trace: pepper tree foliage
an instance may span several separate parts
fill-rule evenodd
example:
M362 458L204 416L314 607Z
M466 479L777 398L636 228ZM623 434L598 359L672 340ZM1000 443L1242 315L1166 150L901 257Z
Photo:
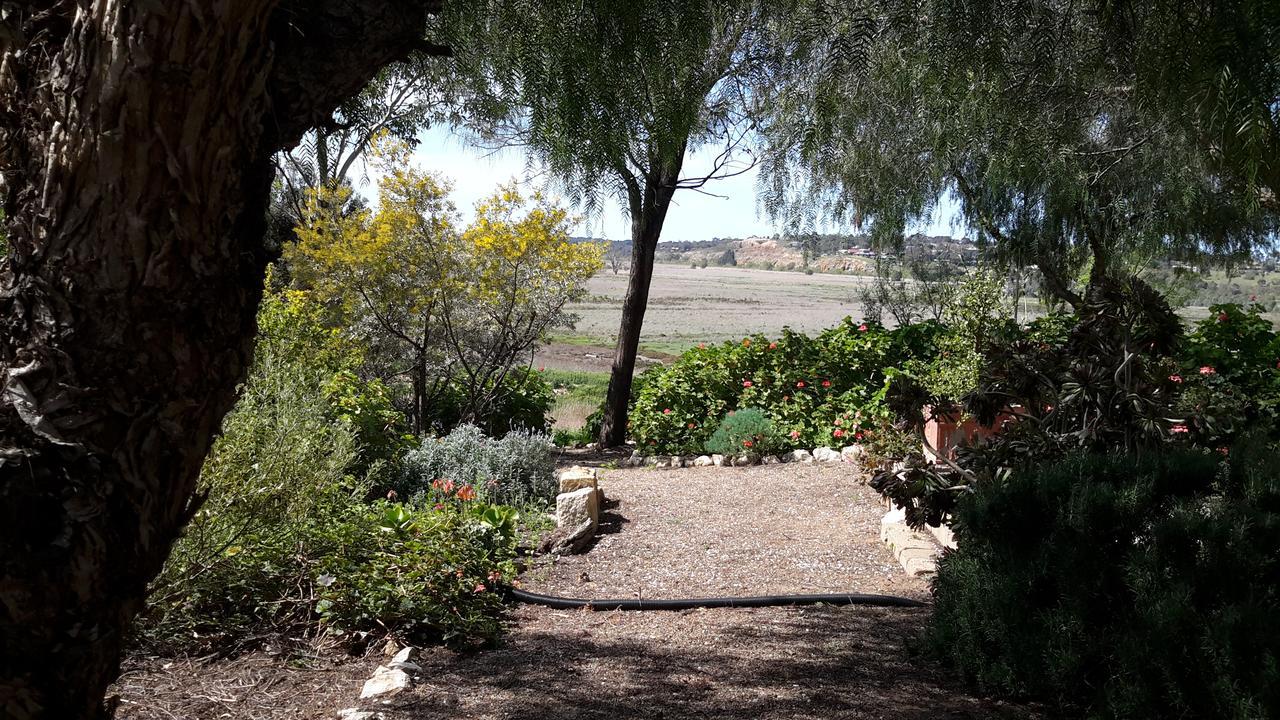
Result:
M565 211L536 194L529 203L514 187L504 187L478 204L474 224L461 230L445 182L412 166L407 145L389 139L374 149L380 172L377 210L347 208L351 190L341 186L311 190L295 243L284 249L296 283L336 310L342 325L350 327L367 349L365 369L369 374L409 388L407 407L415 433L424 433L435 418L448 415L453 424L487 418L522 381L518 365L551 328L573 322L564 305L583 293L585 281L602 266L602 250L595 244L569 242L570 219Z
M675 190L701 188L713 180L745 172L755 161L747 146L753 138L752 108L780 59L765 17L783 11L783 4L752 0L673 2L658 0L583 3L576 0L475 0L450 6L443 17L444 33L455 50L455 120L472 129L483 144L521 146L573 200L593 210L611 196L629 210L634 248L631 276L605 418L605 434L625 426L626 404L653 263L653 252ZM685 169L686 155L703 147L720 149L710 167Z
M1075 3L1064 0L1014 0L839 3L815 0L809 12L825 21L784 25L777 29L791 49L785 84L761 125L773 149L765 158L765 203L773 214L799 226L824 216L868 224L877 242L892 246L909 226L927 219L949 193L958 200L965 224L990 243L997 259L1018 266L1039 265L1048 294L1077 306L1083 299L1072 282L1084 274L1100 278L1151 255L1245 254L1258 242L1269 242L1276 228L1277 66L1278 13L1270 3L1231 4L1197 16L1184 4ZM1193 49L1183 56L1170 38L1181 38Z

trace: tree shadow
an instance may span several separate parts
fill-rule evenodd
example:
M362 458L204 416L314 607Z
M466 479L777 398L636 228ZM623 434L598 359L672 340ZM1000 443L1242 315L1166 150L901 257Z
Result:
M438 653L424 659L425 683L390 706L412 718L474 717L497 718L732 718L748 720L891 717L912 720L1046 718L1040 709L975 698L937 668L913 655L908 643L925 621L927 612L856 607L813 607L679 613L554 613L512 633L501 647L469 655Z

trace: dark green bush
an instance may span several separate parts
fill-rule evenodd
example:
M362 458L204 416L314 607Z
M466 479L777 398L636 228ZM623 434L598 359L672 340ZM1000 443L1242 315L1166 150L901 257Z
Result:
M943 557L935 583L935 614L929 634L930 646L985 691L1038 698L1098 718L1270 718L1280 712L1280 505L1280 482L1274 458L1233 458L1228 469L1219 468L1219 454L1182 451L1137 458L1118 455L1075 456L977 485L954 510L959 549Z
M777 430L770 419L757 408L746 408L729 412L707 442L705 448L708 452L734 456L743 454L756 455L767 455L776 453L786 446L786 440Z
M468 408L466 401L467 393L460 387L448 387L433 405L430 424L438 434L446 434L462 424L475 425L492 437L502 437L512 430L545 431L550 427L550 416L555 400L554 390L540 373L528 367L515 367L499 382L492 385L486 395L490 396L490 401L480 408Z

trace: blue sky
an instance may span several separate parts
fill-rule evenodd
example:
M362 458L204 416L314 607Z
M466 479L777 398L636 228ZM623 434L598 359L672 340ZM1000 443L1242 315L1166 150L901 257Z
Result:
M705 188L719 198L687 190L677 192L663 229L663 240L706 240L716 237L745 237L753 235L772 235L777 230L763 212L758 212L755 186L757 173L753 170L740 176L714 181ZM438 126L422 134L415 156L422 168L444 175L454 183L454 202L468 221L475 202L493 191L497 185L514 177L521 182L541 183L541 178L532 178L526 168L526 158L522 151L510 150L495 154L469 147L446 127ZM594 217L588 218L576 234L621 239L628 235L628 222L624 211L613 202ZM946 203L930 225L921 229L929 234L944 235L960 235L960 231L949 228L953 209ZM686 160L686 169L693 170L709 166L715 153L711 150L693 154ZM845 231L849 228L832 228Z

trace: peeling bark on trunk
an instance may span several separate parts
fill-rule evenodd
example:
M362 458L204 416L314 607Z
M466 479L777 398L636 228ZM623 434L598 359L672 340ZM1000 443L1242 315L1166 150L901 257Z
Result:
M231 3L138 3L119 0L43 2L10 11L0 27L0 172L11 254L0 274L0 658L0 716L22 718L97 718L111 715L101 696L116 676L124 636L180 529L199 503L192 495L203 459L249 365L266 256L263 246L272 154L325 116L387 62L404 56L420 42L428 6L409 0L249 0Z
M625 443L628 417L628 407L639 344L651 284L656 248L674 192L679 167L660 178L647 182L638 203L633 200L631 209L633 246L627 291L624 299L619 334L606 397L599 441L602 447L616 447Z

